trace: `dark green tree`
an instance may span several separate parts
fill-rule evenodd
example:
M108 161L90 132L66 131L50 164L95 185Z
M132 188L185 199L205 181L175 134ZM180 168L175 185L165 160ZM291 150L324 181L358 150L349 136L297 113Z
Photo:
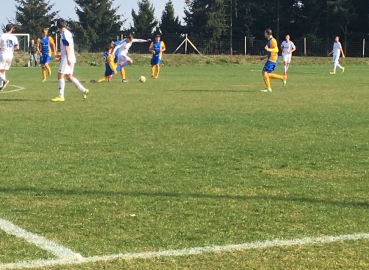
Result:
M119 15L118 12L119 7L113 8L114 0L74 0L77 5L76 9L76 13L79 19L78 21L70 21L69 24L76 37L76 42L80 51L96 51L101 50L114 38L121 33L121 29L124 22L123 15Z
M155 9L149 0L141 0L137 2L138 6L138 11L137 13L132 9L131 13L133 22L133 25L131 25L131 32L134 34L149 34L153 33L156 28L158 24L157 20L156 20L154 15L155 11Z
M175 12L173 4L171 0L169 0L166 4L164 10L162 14L161 19L159 26L160 31L163 35L168 34L181 34L183 29L178 17L179 16L175 17Z
M54 4L50 4L50 1L42 0L15 0L16 5L15 22L14 22L16 26L14 30L15 33L29 33L32 39L34 39L40 36L43 28L48 28L50 32L56 32L55 22L59 11L52 11Z

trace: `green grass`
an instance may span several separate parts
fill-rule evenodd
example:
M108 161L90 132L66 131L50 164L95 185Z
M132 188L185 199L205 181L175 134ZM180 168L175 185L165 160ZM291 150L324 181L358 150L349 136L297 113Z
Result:
M121 84L118 75L109 83L87 83L103 74L103 67L78 67L74 73L91 90L88 99L83 103L81 93L67 82L65 103L53 103L49 100L57 95L56 68L46 82L42 84L39 68L12 68L7 75L13 85L26 87L24 91L0 94L0 202L0 217L34 233L44 236L86 256L174 249L211 245L224 245L272 239L290 239L299 237L369 232L369 189L368 185L369 151L368 138L369 100L365 82L367 67L358 65L348 65L345 74L329 75L329 65L291 65L287 88L278 81L272 81L273 93L259 93L264 87L260 71L261 65L213 65L209 66L163 67L160 79L140 84L137 80L140 75L149 76L149 67L137 66L127 68L128 84ZM327 269L368 269L368 240L333 244L202 255L190 257L126 261L58 267L54 269L189 269ZM13 245L10 239L10 244L0 250L0 262L21 261L29 258L20 253L9 252Z

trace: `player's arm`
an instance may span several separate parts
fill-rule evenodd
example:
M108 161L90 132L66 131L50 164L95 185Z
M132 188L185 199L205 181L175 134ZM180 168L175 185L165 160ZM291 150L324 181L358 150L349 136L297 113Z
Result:
M291 55L295 50L296 52L296 47L293 43L292 46L292 50L290 50Z
M155 51L153 49L153 42L152 42L149 47L149 51L153 54L155 54Z
M265 49L269 52L273 52L278 53L279 51L276 40L274 39L273 38L270 42L270 46L269 48L266 44Z
M145 39L147 40L143 39L134 39L133 38L132 43L140 43L149 42L152 40L150 39Z
M328 53L328 57L329 56L335 51L333 49L332 51Z
M161 52L164 52L166 49L165 43L162 41L161 44Z
M124 40L122 40L119 44L114 47L112 54L114 55L116 52L117 51L123 46L124 43L125 45L126 41Z
M56 48L54 40L52 37L49 37L49 42L51 50L54 55L56 54Z
M39 55L41 55L41 50L40 52L41 45L39 37L36 42L36 50Z
M343 58L345 58L345 55L343 51L342 46L340 46L340 51L342 55Z

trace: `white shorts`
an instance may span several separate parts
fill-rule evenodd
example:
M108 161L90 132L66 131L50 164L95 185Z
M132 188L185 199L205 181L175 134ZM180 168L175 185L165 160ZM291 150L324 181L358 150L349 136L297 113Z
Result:
M126 55L119 55L118 58L117 65L121 65L120 66L124 64L126 62L132 59Z
M12 62L12 58L8 57L5 55L0 55L0 70L9 70L10 67Z
M287 55L282 55L283 61L283 62L290 63L291 62L292 54L285 54Z
M65 60L61 60L60 63L58 72L63 74L70 75L68 74L72 75L74 71L74 62L73 64L69 66L66 59Z
M338 64L339 62L340 55L333 55L332 63Z

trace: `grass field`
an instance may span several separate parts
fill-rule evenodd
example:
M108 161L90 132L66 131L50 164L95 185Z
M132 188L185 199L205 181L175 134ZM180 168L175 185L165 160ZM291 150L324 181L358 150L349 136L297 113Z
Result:
M287 240L307 237L336 236L369 232L369 146L368 142L369 110L369 95L366 81L367 67L363 65L347 65L345 74L329 75L330 65L292 65L286 88L278 81L272 81L273 93L259 93L264 87L260 71L261 65L226 65L163 67L161 77L143 84L138 82L139 75L149 76L149 66L127 67L128 84L122 84L117 75L111 83L88 83L103 74L103 67L78 67L74 73L91 91L84 103L80 92L67 82L65 103L53 103L49 100L57 95L56 67L46 83L41 83L40 68L12 68L7 76L11 82L4 93L0 93L0 218L11 222L27 231L44 237L86 257L171 250L218 245L223 246L269 240ZM182 256L168 256L145 259L120 259L54 266L50 269L361 269L369 269L369 238L348 241L281 246ZM54 260L55 256L22 239L0 230L0 269L5 269L11 263L40 259Z

